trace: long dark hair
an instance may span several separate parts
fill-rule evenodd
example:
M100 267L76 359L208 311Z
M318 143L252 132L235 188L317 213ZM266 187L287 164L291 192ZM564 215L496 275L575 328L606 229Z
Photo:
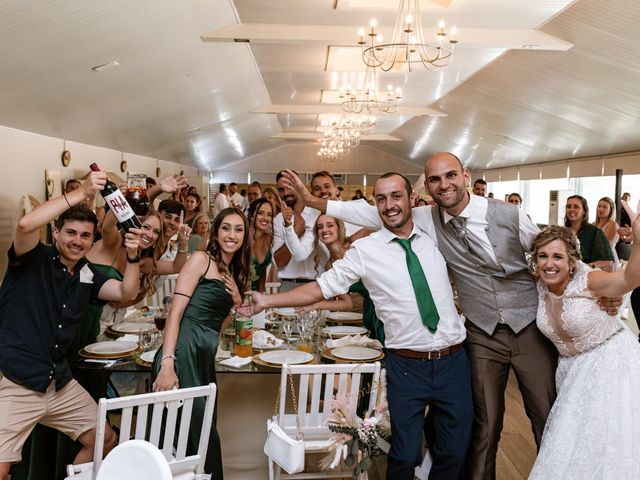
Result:
M589 211L588 204L586 199L580 195L572 195L567 198L567 202L572 199L578 199L581 203L584 211L584 215L580 225L580 231L586 224L587 226L589 215ZM566 227L572 227L565 212L564 225Z
M207 251L213 258L220 273L228 271L233 277L240 292L244 292L248 288L250 279L251 253L249 238L249 230L247 218L240 210L233 207L222 209L216 216L211 229L209 243L207 247ZM234 254L228 267L223 263L221 248L217 238L219 230L224 219L228 216L235 214L242 218L244 226L244 235L241 247Z
M275 210L273 206L269 200L263 197L261 197L253 201L250 205L248 211L248 219L249 223L252 233L252 238L255 243L256 239L255 223L258 211L265 204L269 204L272 209L272 215L271 228L269 234L269 243L272 244L273 234L273 218L275 215Z

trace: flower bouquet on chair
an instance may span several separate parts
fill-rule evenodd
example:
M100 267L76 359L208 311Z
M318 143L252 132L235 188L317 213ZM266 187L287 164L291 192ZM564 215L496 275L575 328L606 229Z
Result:
M386 400L379 403L372 416L366 415L363 419L349 408L349 398L346 394L333 398L331 413L327 419L328 427L334 434L331 452L320 461L320 466L322 470L336 469L341 463L353 469L352 478L362 480L367 479L367 472L373 463L370 459L382 453L378 445L379 437L389 438L390 432L389 414Z

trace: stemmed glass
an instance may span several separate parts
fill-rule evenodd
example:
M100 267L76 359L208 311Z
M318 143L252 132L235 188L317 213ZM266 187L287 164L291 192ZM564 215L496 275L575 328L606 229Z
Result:
M144 331L140 330L139 333L139 344L143 351L148 351L154 342L154 337L153 333L149 330Z
M291 339L292 341L292 336L293 329L296 325L298 321L298 315L282 315L282 327L287 343L287 348L291 350L290 344Z

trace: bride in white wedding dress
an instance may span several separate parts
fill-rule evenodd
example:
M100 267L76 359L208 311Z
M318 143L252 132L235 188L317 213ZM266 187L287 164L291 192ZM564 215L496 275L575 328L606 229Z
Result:
M532 259L538 279L539 302L537 320L538 327L556 346L560 354L556 375L557 397L546 424L539 453L529 478L538 480L597 479L640 479L640 346L636 336L627 329L617 317L612 317L599 309L596 301L599 296L618 297L640 285L640 222L636 218L632 227L636 241L626 271L612 273L593 270L579 260L579 249L575 235L568 228L555 226L544 229L535 239Z

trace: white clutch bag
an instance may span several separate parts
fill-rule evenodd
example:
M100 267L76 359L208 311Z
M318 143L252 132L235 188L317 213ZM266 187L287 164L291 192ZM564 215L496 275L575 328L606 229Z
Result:
M295 439L291 437L278 425L277 421L269 419L267 422L267 439L264 446L264 451L266 455L288 473L291 474L298 473L304 470L305 462L305 450L303 440Z

